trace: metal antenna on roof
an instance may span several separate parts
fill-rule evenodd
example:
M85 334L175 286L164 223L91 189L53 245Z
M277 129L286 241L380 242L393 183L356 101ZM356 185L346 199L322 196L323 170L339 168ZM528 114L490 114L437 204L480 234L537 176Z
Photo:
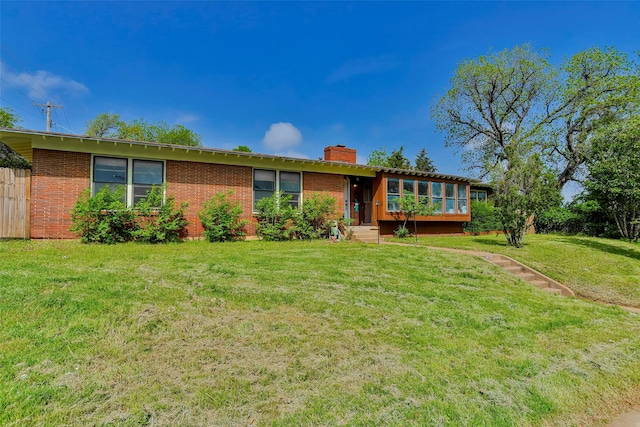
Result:
M33 102L34 106L40 106L45 107L47 108L46 129L47 132L50 132L52 122L51 117L51 109L54 108L63 108L63 105L55 106L57 105L52 105L50 101L49 101L45 104L41 104Z

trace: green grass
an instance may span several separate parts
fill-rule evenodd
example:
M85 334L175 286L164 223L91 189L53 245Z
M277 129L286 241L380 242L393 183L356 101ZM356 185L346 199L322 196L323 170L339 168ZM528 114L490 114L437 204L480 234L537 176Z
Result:
M277 425L431 425L478 426L597 425L622 408L624 402L640 397L640 317L617 308L546 294L477 258L411 247L318 242L212 244L204 242L154 246L127 244L112 246L83 245L76 242L0 241L0 425Z
M419 244L432 246L484 251L503 254L513 258L568 286L579 296L592 300L635 307L640 307L640 245L618 240L575 236L549 235L528 235L525 239L525 246L519 249L507 246L504 236L496 234L479 236L455 236L419 238ZM414 239L391 239L389 240L415 243Z

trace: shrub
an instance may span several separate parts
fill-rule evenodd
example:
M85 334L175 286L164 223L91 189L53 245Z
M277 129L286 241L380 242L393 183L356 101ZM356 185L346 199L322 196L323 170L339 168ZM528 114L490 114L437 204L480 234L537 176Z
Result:
M282 192L274 194L272 197L263 198L256 203L257 217L258 221L257 228L257 235L263 239L269 241L275 241L290 240L294 238L295 234L295 223L298 210L290 205L291 196L286 195Z
M71 214L73 224L70 230L79 235L83 243L104 243L111 244L131 240L138 227L135 213L127 207L124 201L125 190L124 186L117 186L113 192L107 185L91 197L89 188L82 193L72 209Z
M471 202L471 222L464 224L464 231L474 233L488 232L502 230L502 227L499 218L492 202L488 201L474 201Z
M403 225L400 225L394 232L395 236L399 238L405 238L411 235L410 231Z
M297 237L303 239L317 239L329 234L329 220L335 213L336 199L325 193L313 193L303 201L302 208L296 219L296 229Z
M154 186L148 193L146 197L138 202L135 206L135 210L138 216L139 224L138 228L133 232L133 236L138 240L147 243L157 243L176 242L180 241L187 236L187 230L186 228L189 223L186 219L184 213L188 206L186 202L180 204L180 206L176 207L175 197L171 196L167 197L163 204L162 198L165 186Z
M242 239L247 235L243 228L249 221L245 219L240 219L243 212L241 205L238 201L232 204L227 198L233 195L233 190L226 191L215 194L210 200L206 201L201 212L199 212L199 217L204 229L204 234L208 241L213 242L219 242Z

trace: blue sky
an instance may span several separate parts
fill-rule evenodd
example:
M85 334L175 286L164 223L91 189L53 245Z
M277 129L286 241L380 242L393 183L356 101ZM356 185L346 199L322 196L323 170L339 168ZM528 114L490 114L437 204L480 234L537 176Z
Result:
M436 96L445 92L456 65L465 59L525 43L550 50L553 63L592 46L612 46L630 54L640 49L640 2L338 2L318 3L224 2L16 2L0 1L1 82L0 105L11 108L23 118L22 128L45 130L44 114L32 104L49 101L65 105L53 113L55 132L83 133L86 122L101 112L119 113L125 121L137 118L183 124L201 134L205 146L223 148L247 145L257 152L318 158L326 145L343 144L358 150L358 160L365 162L372 149L404 146L410 159L424 146L440 172L467 175L454 149L444 147L442 135L437 133L428 111Z

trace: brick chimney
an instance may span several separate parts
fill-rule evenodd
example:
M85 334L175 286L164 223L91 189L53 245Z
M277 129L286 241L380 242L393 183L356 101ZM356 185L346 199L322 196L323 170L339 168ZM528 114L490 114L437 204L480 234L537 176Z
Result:
M354 149L348 148L343 145L336 145L324 148L324 157L325 161L340 162L347 163L356 164L356 150Z

